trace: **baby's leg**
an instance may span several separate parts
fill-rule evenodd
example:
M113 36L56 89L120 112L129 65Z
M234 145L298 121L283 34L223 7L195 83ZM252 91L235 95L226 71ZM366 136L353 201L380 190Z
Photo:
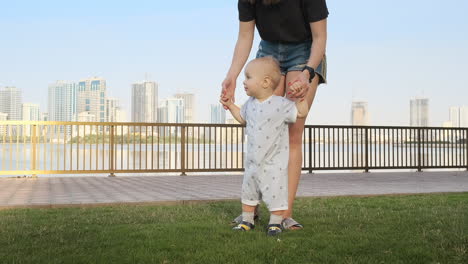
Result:
M242 222L233 228L233 230L240 231L249 231L253 229L254 229L255 225L254 224L254 217L255 205L250 205L242 203Z
M242 218L244 222L248 222L249 223L254 224L254 215L255 207L257 206L246 205L248 204L242 204Z
M269 225L274 224L281 224L281 223L283 219L283 215L285 211L286 210L281 210L277 211L271 211L270 222L269 220Z
M254 225L254 216L255 208L260 202L260 194L258 190L257 180L256 175L247 171L244 178L241 195L243 221L246 221Z
M242 187L241 197L242 205L242 221L235 227L232 229L243 231L248 231L254 228L254 214L256 206L260 201L260 194L258 191L256 183L256 177L251 173L247 170L246 174L244 175L244 179Z
M280 167L274 166L273 168L267 169L267 173L265 178L262 182L264 185L261 186L263 199L267 205L269 209L271 214L267 232L268 235L273 236L277 235L282 232L281 225L283 218L284 211L288 209L287 180L287 176L285 167Z
M287 208L287 186L286 177L282 177L285 179L282 181L277 182L278 175L272 177L273 181L268 185L263 186L264 191L262 194L265 202L271 213L267 231L267 235L271 236L275 236L281 233L282 229L281 224L283 220L283 215Z
M245 212L252 212L252 214L255 210L255 207L257 206L246 205L248 204L242 204L242 211Z

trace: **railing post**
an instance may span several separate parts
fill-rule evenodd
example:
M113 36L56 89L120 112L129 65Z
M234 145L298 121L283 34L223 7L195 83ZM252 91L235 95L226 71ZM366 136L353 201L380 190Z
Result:
M186 141L185 137L186 133L186 127L183 125L182 124L181 131L181 160L181 175L179 176L186 176L185 170L186 168L186 163L185 159L186 153Z
M421 172L422 171L421 158L421 128L418 127L417 129L418 133L418 139L417 137L418 143L418 172Z
M37 125L33 125L32 138L31 137L32 149L31 170L34 171L36 170L36 164L37 146ZM37 175L33 173L32 176L33 178L37 178Z
M368 135L369 137L368 129L370 128L366 127L365 132L365 172L368 173L369 171L369 142Z
M312 173L312 128L310 127L308 127L309 133L309 145L308 143L309 151L308 149L309 155L309 171L307 172ZM315 145L315 142L314 143Z
M110 127L110 131L109 135L110 137L109 141L110 147L109 145L110 153L110 173L109 177L115 177L114 170L115 170L114 165L114 125L111 125Z
M468 170L468 127L465 131L465 151L466 167L467 172Z

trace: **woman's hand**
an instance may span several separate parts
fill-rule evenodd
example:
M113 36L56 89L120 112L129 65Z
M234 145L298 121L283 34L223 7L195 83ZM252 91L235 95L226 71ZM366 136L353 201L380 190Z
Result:
M227 102L228 101L229 101L233 103L235 102L235 96L236 82L236 78L226 77L224 81L222 83L222 88L221 97L220 95L221 101ZM226 110L229 108L225 105L227 104L223 104L224 109Z
M287 95L291 98L302 98L306 95L310 85L309 82L309 75L308 71L302 71L295 80L290 83L288 83L289 90Z

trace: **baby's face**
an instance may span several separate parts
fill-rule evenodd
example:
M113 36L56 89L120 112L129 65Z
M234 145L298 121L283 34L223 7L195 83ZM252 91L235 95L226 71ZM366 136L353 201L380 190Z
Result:
M260 65L257 63L249 63L246 68L245 71L245 79L243 83L247 95L250 96L256 97L261 90L262 88L262 82L264 78L264 77L261 70L260 69Z

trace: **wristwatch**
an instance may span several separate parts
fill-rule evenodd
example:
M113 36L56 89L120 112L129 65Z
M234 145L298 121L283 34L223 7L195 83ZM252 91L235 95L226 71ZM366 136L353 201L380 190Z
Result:
M311 67L307 65L305 66L304 66L303 70L301 71L303 71L307 70L309 73L309 83L313 81L312 80L315 76L315 72L314 68Z

